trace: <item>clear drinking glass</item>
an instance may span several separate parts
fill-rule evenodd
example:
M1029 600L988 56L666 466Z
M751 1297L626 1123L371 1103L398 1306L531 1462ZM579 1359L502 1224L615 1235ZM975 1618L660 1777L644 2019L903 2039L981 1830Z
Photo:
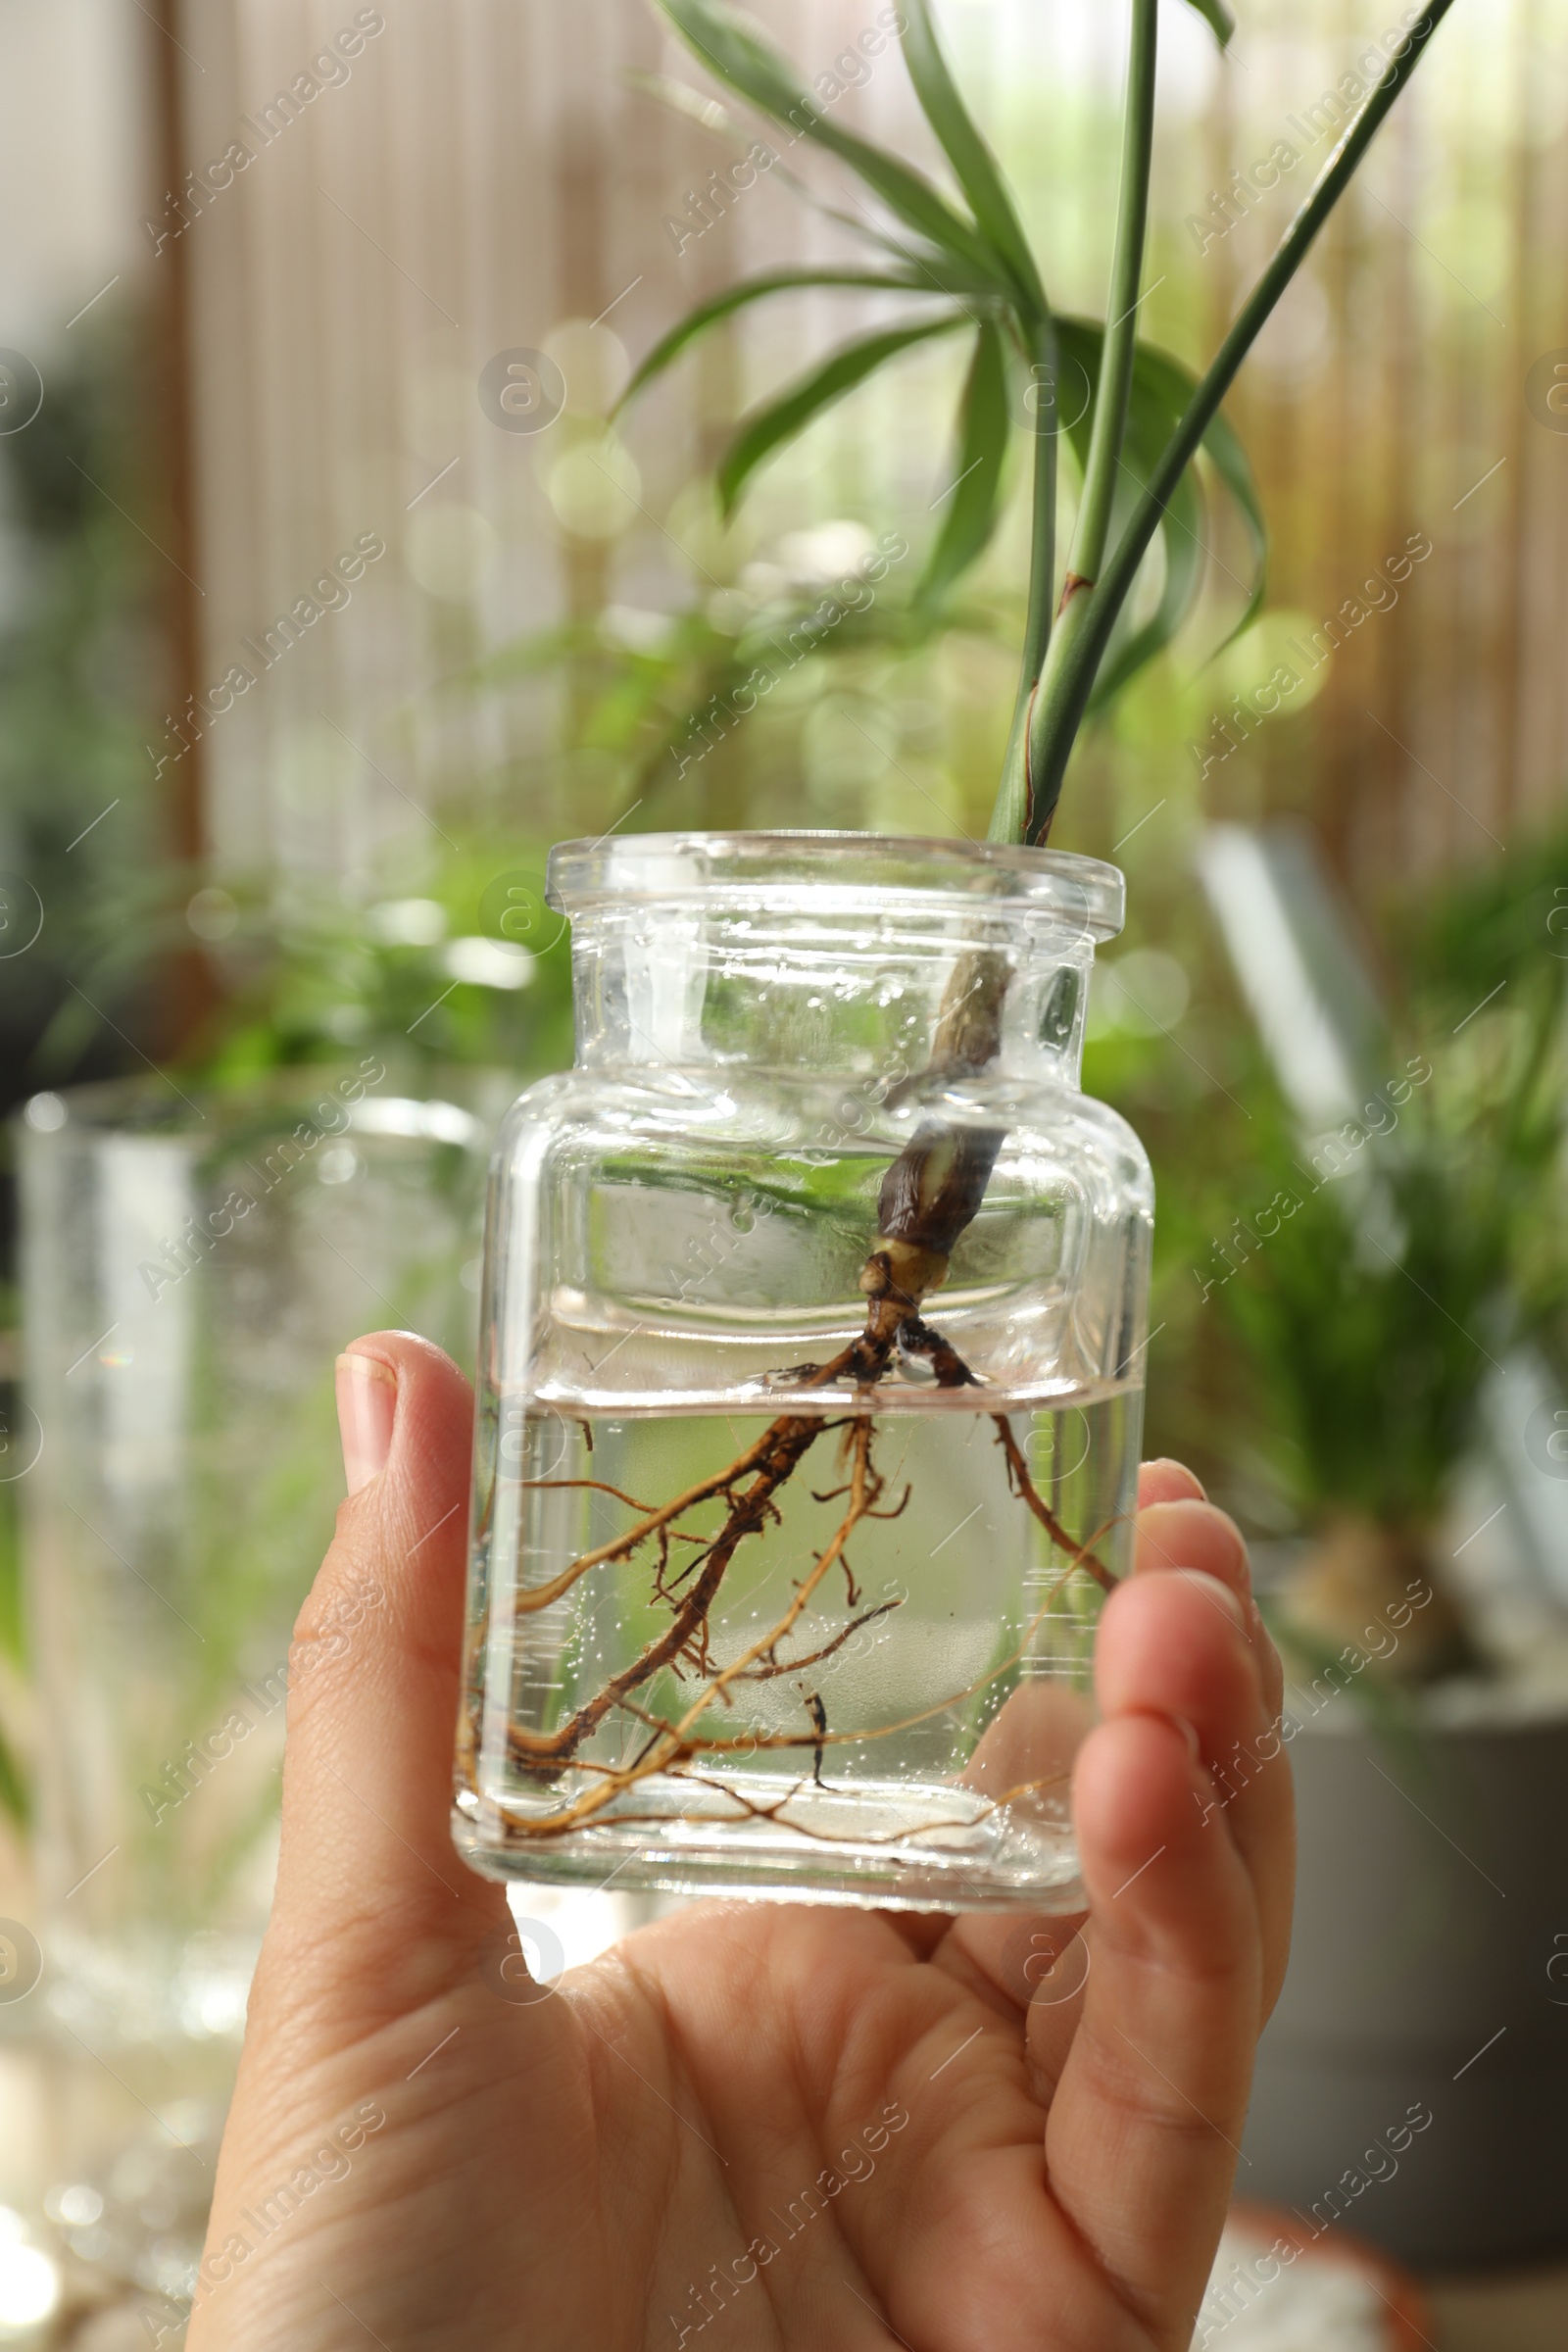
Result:
M375 1056L351 1067L294 1071L198 1101L156 1079L34 1097L19 1124L26 1323L27 1440L35 1456L23 1484L40 1725L37 1800L44 2004L72 2046L86 2045L142 2100L226 2089L271 1887L286 1685L313 1667L289 1641L343 1492L331 1388L334 1353L368 1326L411 1323L466 1355L476 1283L483 1158L495 1124L459 1101L413 1097ZM321 1656L351 1651L382 1598L368 1580L325 1635Z
M439 1096L369 1055L351 1066L286 1070L231 1092L185 1095L164 1078L34 1096L20 1122L27 1407L14 1433L26 1544L39 1734L36 1745L37 1990L16 2016L32 2026L40 2087L37 2167L72 2281L94 2297L126 2296L91 2324L94 2345L173 2342L194 2279L252 1969L271 1899L286 1689L368 1640L384 1595L372 1575L353 1587L312 1647L291 1646L291 1628L331 1531L343 1478L331 1390L334 1353L367 1327L409 1324L466 1357L476 1313L484 1165L498 1106L490 1073L459 1072Z
M1072 1755L1090 1721L1094 1628L1107 1589L1127 1569L1138 1455L1152 1198L1148 1158L1122 1118L1079 1091L1080 1054L1094 945L1121 927L1121 874L1082 857L956 842L783 833L652 836L559 847L551 860L551 900L573 921L577 1066L524 1094L504 1122L492 1167L483 1293L466 1692L459 1725L454 1837L475 1868L535 1881L757 1893L923 1908L1071 1909L1081 1898L1068 1799Z

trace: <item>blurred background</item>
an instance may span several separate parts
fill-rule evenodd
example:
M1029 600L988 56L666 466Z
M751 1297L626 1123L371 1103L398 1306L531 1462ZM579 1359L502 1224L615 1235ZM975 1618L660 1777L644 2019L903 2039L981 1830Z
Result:
M541 893L549 843L609 828L793 824L983 834L1009 717L1027 545L1022 497L956 597L930 613L909 593L953 472L949 422L963 359L939 341L832 414L719 524L710 470L739 414L876 312L875 299L804 292L715 335L632 411L611 417L631 368L679 313L745 270L853 254L848 229L769 174L736 197L701 75L641 0L0 0L0 1078L9 1126L0 1198L0 2341L114 2347L177 2337L269 1882L287 1638L340 1494L329 1367L356 1330L407 1322L471 1359L483 1160L499 1110L571 1053L566 943ZM1081 747L1053 840L1126 867L1131 923L1097 971L1085 1079L1145 1136L1159 1186L1149 1449L1182 1453L1249 1531L1293 1665L1304 1828L1300 1936L1249 2126L1244 2193L1380 2246L1428 2281L1416 2336L1340 2278L1288 2334L1254 2335L1256 2283L1213 2308L1232 2344L1557 2346L1568 2328L1568 1270L1562 1205L1568 880L1568 4L1460 0L1228 404L1256 467L1273 541L1265 611L1236 638L1247 554L1214 501L1194 618ZM1228 57L1176 0L1166 11L1146 336L1200 367L1333 143L1356 64L1396 16L1351 0L1246 0ZM1057 308L1100 313L1109 253L1123 12L1054 0L945 0L939 15L962 81L1016 185ZM891 532L912 555L740 725L716 715L757 632L789 623ZM810 76L876 17L867 0L762 0L755 13ZM845 119L935 170L894 42L844 94ZM596 1949L636 1915L610 1896L531 1906L567 1958ZM1417 2103L1431 2113L1391 2170L1376 2155ZM850 186L819 157L803 173L836 205Z

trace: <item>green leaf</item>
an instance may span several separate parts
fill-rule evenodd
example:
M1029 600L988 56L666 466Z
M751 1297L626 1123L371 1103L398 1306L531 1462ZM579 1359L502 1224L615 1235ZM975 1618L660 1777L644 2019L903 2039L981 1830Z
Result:
M1189 0L1189 4L1204 19L1214 32L1221 49L1226 48L1235 30L1235 20L1223 0Z
M822 215L878 247L908 271L913 290L945 292L970 305L972 314L982 307L1018 309L1017 297L1010 286L998 290L998 265L993 257L983 270L960 257L929 246L912 243L880 228L866 217L857 218L824 201L799 181L793 182L799 193Z
M851 215L828 201L779 160L768 168L805 202L859 238L876 245L919 276L918 290L937 290L994 300L997 292L995 268L990 266L982 272L929 247L915 248L889 235L864 216ZM668 76L630 71L623 77L626 83L690 121L743 156L753 142L724 105Z
M725 0L656 0L656 4L713 74L798 136L810 137L846 162L897 215L941 251L976 270L995 291L1010 298L1014 293L1011 270L990 240L954 209L929 180L895 156L835 124L799 81L788 64L760 35L754 24Z
M687 347L709 329L747 305L778 293L805 287L841 287L920 293L946 290L926 287L913 274L827 269L780 270L740 282L690 312L655 345L638 367L614 407L616 415L644 386L665 370Z
M1006 351L1001 331L992 320L981 323L959 412L959 431L955 479L948 511L915 595L915 605L926 610L940 604L955 581L979 557L994 533L1000 509L1000 493L1009 426L1006 399Z
M1133 675L1171 641L1195 601L1201 574L1200 511L1196 481L1190 468L1182 476L1160 525L1165 577L1158 606L1147 621L1135 627L1122 611L1097 679L1094 710L1102 711ZM1171 430L1167 389L1151 368L1150 348L1140 344L1136 349L1112 524L1141 489ZM1078 413L1064 429L1082 469L1087 461L1095 403L1098 398L1104 331L1099 321L1063 318L1056 322L1064 400ZM1087 377L1090 397L1080 403L1070 370L1076 367Z
M1255 480L1241 441L1223 415L1217 413L1203 433L1200 445L1238 507L1251 545L1253 571L1245 611L1216 650L1216 654L1249 624L1260 608L1266 589L1267 528ZM1198 379L1190 369L1156 347L1141 345L1139 364L1152 404L1164 414L1166 441L1179 416L1184 414L1197 388Z
M1091 715L1100 716L1133 676L1172 641L1195 602L1201 581L1203 553L1200 536L1201 501L1191 473L1184 476L1168 511L1169 522L1164 533L1165 575L1159 603L1148 621L1137 627L1128 626L1111 638L1088 708Z
M1267 526L1251 466L1240 439L1223 416L1217 414L1203 435L1202 446L1241 511L1252 547L1254 563L1253 580L1246 609L1222 644L1229 644L1250 624L1260 609L1266 592L1268 542Z
M1203 576L1202 507L1196 475L1190 466L1181 477L1159 523L1166 570L1156 612L1136 628L1121 614L1097 677L1091 709L1100 713L1135 673L1170 643L1195 606ZM1155 467L1192 395L1196 379L1185 367L1157 348L1141 342L1136 349L1117 508L1129 509ZM1239 508L1253 545L1254 568L1246 611L1225 643L1255 614L1265 590L1266 532L1255 483L1238 438L1224 418L1215 417L1201 444ZM1063 361L1081 367L1093 391L1098 385L1103 330L1099 322L1076 318L1057 319L1058 347ZM1066 431L1081 465L1087 456L1092 402ZM1112 536L1121 519L1113 515Z
M1047 307L1033 253L1002 172L966 108L942 53L927 0L908 0L906 28L904 39L906 61L917 98L950 162L979 226L1009 267L1026 313L1038 317Z
M746 420L731 443L718 468L717 488L724 516L732 514L744 485L762 461L795 436L828 407L861 383L889 360L917 343L968 324L967 313L956 312L932 320L879 332L846 346Z
M1135 627L1124 608L1102 663L1090 709L1098 716L1136 673L1169 644L1191 612L1201 585L1203 560L1201 501L1196 474L1188 467L1177 484L1160 524L1165 578L1154 613ZM1183 404L1160 368L1161 355L1142 344L1135 351L1127 419L1112 511L1113 529L1141 492L1166 445ZM1085 368L1097 389L1102 337L1097 326L1093 351L1080 347L1072 353ZM1091 419L1086 416L1071 434L1081 465L1086 457ZM1064 346L1072 351L1071 335Z

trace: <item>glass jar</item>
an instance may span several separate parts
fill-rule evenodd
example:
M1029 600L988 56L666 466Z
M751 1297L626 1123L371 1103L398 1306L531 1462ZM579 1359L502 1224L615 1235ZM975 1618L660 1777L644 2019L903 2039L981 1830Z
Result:
M1079 1091L1081 1046L1094 947L1121 927L1123 878L1107 864L1049 851L842 834L660 835L564 845L552 854L551 899L573 922L577 1066L524 1094L500 1130L488 1205L466 1681L457 1757L455 1838L473 1866L500 1877L930 1908L1069 1910L1082 1901L1068 1802L1072 1754L1093 1717L1092 1657L1099 1607L1130 1561L1153 1196L1146 1153L1122 1118Z

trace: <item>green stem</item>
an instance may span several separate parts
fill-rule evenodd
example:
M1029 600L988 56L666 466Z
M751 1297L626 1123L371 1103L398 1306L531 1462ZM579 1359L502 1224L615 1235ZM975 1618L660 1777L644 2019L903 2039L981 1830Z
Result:
M1453 1L1432 0L1408 34L1408 46L1392 61L1334 153L1239 314L1172 436L1101 579L1073 604L1081 609L1074 629L1057 631L1055 655L1035 698L1029 732L1028 762L1035 803L1026 838L1038 843L1049 830L1067 765L1113 625L1166 507L1255 339L1294 277L1418 61L1422 48Z
M1104 557L1130 398L1137 332L1136 315L1144 264L1151 180L1156 67L1157 0L1134 0L1115 240L1110 280L1108 318L1082 493L1062 599L1064 610L1098 578Z
M1035 429L1028 603L1018 691L1002 776L987 835L991 842L1017 844L1027 838L1029 797L1026 759L1031 705L1050 644L1054 584L1055 518L1059 429L1043 429L1040 412L1029 411ZM1057 385L1057 348L1054 322L1049 312L1040 313L1027 345L1032 361L1032 392ZM1054 395L1051 416L1057 416Z
M1157 0L1134 0L1116 224L1105 333L1081 498L1055 628L1040 670L1038 694L1021 708L1024 742L1018 743L1020 714L1015 714L1013 738L993 826L993 836L1022 842L1036 832L1032 783L1031 705L1046 702L1088 623L1094 586L1103 563L1127 420L1137 341L1136 317L1147 237L1156 78ZM1019 789L1010 789L1016 765L1024 770Z

